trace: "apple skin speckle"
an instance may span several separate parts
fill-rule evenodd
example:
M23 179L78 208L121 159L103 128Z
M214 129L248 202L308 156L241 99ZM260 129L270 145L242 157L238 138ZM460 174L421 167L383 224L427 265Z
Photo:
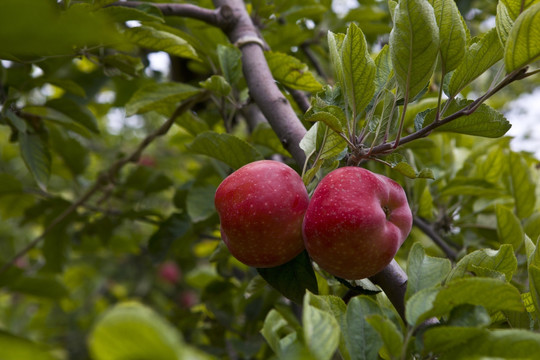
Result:
M309 202L309 196L300 176L290 167L280 162L269 160L261 160L246 165L234 172L221 183L216 192L215 199L215 206L220 218L222 239L233 256L246 265L263 268L279 266L291 260L305 248L302 237L302 221Z
M403 188L393 180L358 167L344 167L335 170L322 179L314 192L304 218L303 227L303 235L306 249L313 260L324 270L336 276L350 280L366 278L377 273L389 264L408 235L412 226L412 215Z

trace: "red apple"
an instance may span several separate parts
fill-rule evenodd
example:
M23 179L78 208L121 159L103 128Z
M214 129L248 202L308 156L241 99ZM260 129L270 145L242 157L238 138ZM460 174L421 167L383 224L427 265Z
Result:
M171 261L167 261L160 265L159 270L158 268L159 277L164 281L171 284L175 284L178 283L181 277L181 273L180 269L177 264Z
M389 264L408 235L412 226L412 215L403 188L393 180L358 167L343 167L333 171L321 180L313 194L303 222L303 233L306 249L313 260L323 269L333 275L350 280L366 278L377 273Z
M269 160L262 160L245 165L226 178L217 189L215 197L215 206L220 218L221 226L221 236L233 256L241 262L250 266L263 268L279 266L289 261L299 254L304 248L302 236L302 221L309 202L309 196L300 176L290 167L280 162Z

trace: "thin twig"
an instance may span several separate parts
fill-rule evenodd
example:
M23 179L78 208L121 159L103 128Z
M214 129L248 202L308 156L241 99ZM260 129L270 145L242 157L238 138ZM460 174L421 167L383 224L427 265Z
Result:
M39 236L35 238L22 249L17 252L13 257L0 268L0 275L7 270L21 257L40 243L51 230L82 206L105 185L110 183L124 166L131 162L137 162L145 148L158 137L167 133L174 123L175 119L190 108L195 104L208 98L208 92L201 92L196 96L182 103L168 119L156 130L144 138L135 150L130 154L120 159L114 163L106 170L100 173L98 177L92 186L75 202L54 219L51 222Z
M429 224L421 218L416 216L413 219L413 224L417 227L433 241L445 254L450 260L454 261L458 258L457 252L448 245L445 241Z

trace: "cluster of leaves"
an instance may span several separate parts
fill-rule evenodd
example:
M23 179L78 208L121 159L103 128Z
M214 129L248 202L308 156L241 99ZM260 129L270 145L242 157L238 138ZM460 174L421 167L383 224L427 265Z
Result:
M213 206L214 189L229 172L255 160L276 156L298 168L268 123L258 121L242 74L241 53L217 27L190 18L165 16L149 2L135 7L114 6L111 0L49 2L26 0L3 0L0 6L1 109L0 198L0 359L113 359L131 357L159 359L206 358L332 358L337 350L344 359L397 358L438 354L451 360L465 355L515 358L538 352L540 340L531 330L539 329L540 299L540 262L537 247L540 225L537 161L531 155L513 152L503 135L510 126L503 116L484 102L497 96L507 99L518 95L501 88L525 73L523 67L539 57L538 43L533 41L540 11L538 1L499 1L496 11L496 28L472 37L478 22L473 18L464 19L453 1L367 1L343 15L335 13L329 0L253 1L246 5L271 50L264 53L275 80L309 130L300 144L308 159L303 170L305 184L312 190L323 175L337 166L369 160L364 166L398 180L406 189L416 218L428 224L452 251L445 253L416 226L397 258L409 275L405 319L401 319L384 294L355 296L347 305L342 299L350 288L312 266L305 253L280 269L255 270L234 261L219 239L219 220ZM148 59L155 51L168 53L173 64L170 77L149 67ZM174 285L159 277L159 264L168 259L178 263L183 276ZM292 89L313 94L310 110L304 114L291 98ZM433 317L441 318L441 326L424 328L421 323ZM487 95L469 100L457 97L471 93ZM354 285L374 290L367 279ZM372 58L373 47L389 42ZM212 9L210 1L199 1L196 5Z

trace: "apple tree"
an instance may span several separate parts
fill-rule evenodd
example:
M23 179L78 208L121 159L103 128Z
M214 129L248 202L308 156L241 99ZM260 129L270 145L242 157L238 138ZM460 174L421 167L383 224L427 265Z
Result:
M539 87L540 2L536 0L371 0L349 3L327 0L215 1L1 0L0 15L0 359L446 359L530 359L540 352L540 211L539 160L531 153L515 150L507 133L512 124L505 116L512 100ZM261 263L249 255L274 248L277 254L294 240L296 245L284 261ZM252 175L238 170L272 163L255 172L262 185L254 190ZM250 196L259 207L231 206ZM342 174L362 174L371 180L354 181ZM237 174L231 191L220 186ZM396 227L384 227L401 213ZM338 244L339 252L320 244Z

